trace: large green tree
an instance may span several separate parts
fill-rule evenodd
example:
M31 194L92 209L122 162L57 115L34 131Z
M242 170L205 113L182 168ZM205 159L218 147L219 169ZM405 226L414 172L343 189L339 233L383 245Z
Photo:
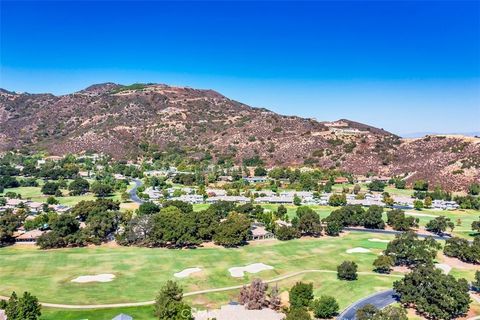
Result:
M308 283L298 282L289 290L289 301L292 308L304 308L309 307L314 298L313 291L313 283Z
M13 292L7 304L6 309L6 313L7 319L12 320L37 320L41 315L41 307L36 297L32 295L28 292L24 292L22 297L18 298L15 292Z
M463 315L468 311L470 302L469 289L469 283L464 279L456 279L451 275L446 275L432 266L419 266L401 280L394 282L394 288L400 298L400 302L406 306L413 306L420 313L424 315L428 318L445 320L457 318Z
M414 233L410 231L395 236L395 239L389 242L385 251L384 254L393 258L395 265L403 265L408 266L423 265L427 264L431 265L436 256L437 252L441 247L433 238L427 238L423 240L418 239L418 236Z
M250 233L251 224L250 220L244 214L233 212L228 215L226 219L219 224L215 233L213 239L215 243L227 247L234 247L245 244L250 236L251 232Z

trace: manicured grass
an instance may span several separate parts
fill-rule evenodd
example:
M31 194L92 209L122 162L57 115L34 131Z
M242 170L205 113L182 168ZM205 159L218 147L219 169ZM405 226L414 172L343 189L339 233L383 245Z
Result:
M106 247L76 248L43 251L30 247L15 246L0 249L0 294L8 295L14 290L20 292L27 290L38 296L41 301L56 303L79 304L90 304L145 301L153 299L160 286L168 279L174 279L173 274L186 268L199 266L204 270L202 273L179 281L187 291L244 284L257 276L267 280L293 272L308 269L336 270L336 266L343 260L352 260L358 263L360 271L371 271L372 262L386 245L368 241L371 234L351 233L339 238L303 239L285 242L275 241L262 241L237 249L213 248L201 248L193 250L176 250L129 247L110 248ZM228 272L228 268L257 262L262 262L274 267L274 270L264 271L256 275L249 275L241 279L231 277ZM117 277L113 282L103 283L76 284L69 281L78 276L100 273L114 273ZM356 247L372 248L373 253L361 254L347 254L345 250ZM327 278L322 275L316 275L321 283ZM222 300L229 296L222 293L218 295ZM359 290L367 290L370 285L366 288L361 285Z
M41 187L20 187L16 188L8 188L4 190L4 194L7 192L14 192L21 195L23 200L24 199L39 202L45 202L49 196L42 194ZM94 200L97 198L91 193L78 196L68 196L68 190L62 188L63 197L56 197L60 204L71 206L75 205L79 202L85 200ZM112 196L106 198L121 201L121 196L119 192L115 192ZM133 187L134 183L131 182L129 188Z
M155 320L153 306L147 306L145 307L117 308L111 309L78 310L53 309L51 308L42 308L42 315L40 320L80 320L78 319L87 320L111 320L117 315L121 313L127 314L131 316L136 320Z

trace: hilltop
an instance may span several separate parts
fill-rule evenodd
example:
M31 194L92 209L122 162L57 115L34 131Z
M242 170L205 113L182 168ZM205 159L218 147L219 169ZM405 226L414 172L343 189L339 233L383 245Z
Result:
M44 150L53 155L91 151L108 153L117 158L131 159L140 156L145 145L156 146L160 151L169 148L181 148L188 156L200 159L207 156L215 160L230 158L238 163L258 155L266 165L311 165L331 168L336 167L358 174L372 173L390 176L408 174L409 181L423 178L452 190L461 190L474 181L480 180L480 139L455 136L428 136L417 139L403 139L385 130L345 119L332 122L324 122L293 116L284 116L262 108L255 108L230 99L215 91L170 86L162 84L135 84L127 86L111 83L93 85L81 91L65 95L17 93L0 89L0 151L15 149Z

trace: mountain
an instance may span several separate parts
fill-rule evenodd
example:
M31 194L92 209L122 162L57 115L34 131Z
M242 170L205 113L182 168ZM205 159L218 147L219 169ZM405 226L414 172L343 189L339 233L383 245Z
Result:
M452 190L461 190L474 181L480 180L480 139L467 137L430 136L420 139L403 139L384 130L345 119L332 122L324 122L292 116L282 116L266 109L254 108L228 98L215 91L170 86L161 84L136 84L125 86L111 83L93 85L83 90L65 95L16 93L0 89L0 150L26 148L46 151L54 155L92 151L108 153L117 158L136 158L147 141L161 150L175 147L184 150L188 156L200 158L208 154L215 159L231 158L239 163L244 159L260 156L267 165L311 165L331 168L336 167L358 174L372 173L390 176L408 174L409 182L423 178Z

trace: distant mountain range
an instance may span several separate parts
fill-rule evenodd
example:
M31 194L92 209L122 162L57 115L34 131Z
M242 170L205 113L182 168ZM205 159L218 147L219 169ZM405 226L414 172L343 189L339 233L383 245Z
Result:
M179 150L184 156L196 159L231 159L238 163L256 156L261 158L267 166L278 165L300 166L307 165L329 168L337 168L358 174L401 175L408 174L408 181L423 178L452 190L461 190L474 181L480 181L480 138L430 136L420 139L403 139L387 131L349 120L343 119L333 122L324 122L293 116L284 116L266 109L254 108L230 99L212 90L203 90L159 84L136 84L127 86L111 83L93 85L76 93L64 95L16 93L0 89L0 151L24 148L31 150L44 150L51 154L80 153L88 150L107 153L117 158L130 159L138 157L147 146L161 150L172 149Z
M419 132L403 134L401 136L404 138L419 138L424 137L428 135L455 135L471 137L480 137L480 131L475 131L473 132L452 132L448 133L442 132Z

